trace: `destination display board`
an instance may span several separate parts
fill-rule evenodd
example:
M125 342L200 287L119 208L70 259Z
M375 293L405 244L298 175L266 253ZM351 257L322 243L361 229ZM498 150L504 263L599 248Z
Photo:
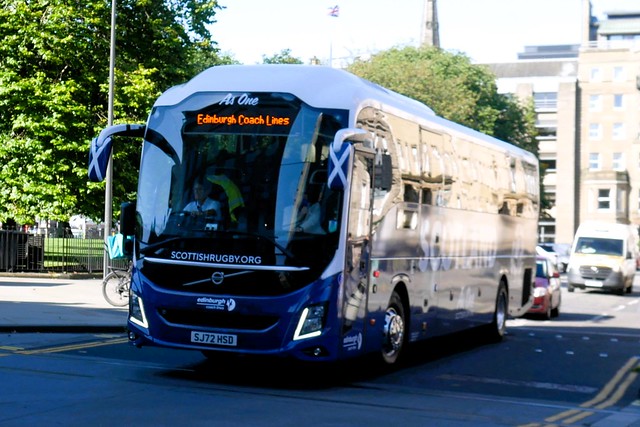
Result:
M224 133L288 134L295 119L300 109L300 101L290 95L261 93L229 93L218 96L218 101L196 111L184 111L185 123L183 129L183 134Z

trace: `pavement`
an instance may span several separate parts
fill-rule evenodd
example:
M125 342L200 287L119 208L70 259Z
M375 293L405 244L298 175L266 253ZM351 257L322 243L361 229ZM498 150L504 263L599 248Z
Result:
M114 307L105 300L102 293L102 278L77 275L64 275L24 274L0 275L0 332L124 332L126 327L127 315L127 307Z

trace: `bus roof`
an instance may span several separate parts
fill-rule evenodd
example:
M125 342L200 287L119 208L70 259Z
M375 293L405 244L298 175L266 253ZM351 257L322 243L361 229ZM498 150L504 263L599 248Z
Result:
M435 113L430 108L417 101L384 88L341 69L319 66L311 66L292 64L267 64L263 65L230 65L216 66L205 70L186 83L169 89L157 100L156 105L174 105L196 92L219 91L242 92L280 92L293 94L312 107L341 108L371 98L378 99L385 103L422 115Z
M477 142L481 142L524 158L531 163L537 163L537 159L532 154L513 145L435 115L434 111L422 103L366 80L344 70L327 67L292 64L264 64L262 65L229 65L215 66L205 70L184 84L170 88L157 99L154 106L169 106L177 104L195 93L202 92L276 92L289 93L294 95L310 106L320 108L353 109L365 106L372 106L405 116L410 116L420 124L430 124L456 134L468 136Z

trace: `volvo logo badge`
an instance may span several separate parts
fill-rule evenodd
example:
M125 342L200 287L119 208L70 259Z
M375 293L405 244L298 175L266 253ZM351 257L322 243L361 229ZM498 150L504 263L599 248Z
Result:
M591 268L592 272L597 273L598 273L598 267L594 266L591 266Z
M213 284L218 285L222 284L224 280L224 273L219 271L215 272L214 272L211 277L211 282L212 280Z

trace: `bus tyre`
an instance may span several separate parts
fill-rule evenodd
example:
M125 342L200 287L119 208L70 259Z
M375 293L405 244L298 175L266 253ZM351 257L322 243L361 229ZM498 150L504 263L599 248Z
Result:
M492 342L498 342L502 340L506 331L506 321L508 313L508 298L507 289L505 283L501 282L497 293L493 318L488 330L488 339Z
M394 291L391 297L387 308L385 312L384 335L381 353L383 361L387 364L391 365L397 363L400 356L405 345L406 338L406 319L404 307L400 296Z

